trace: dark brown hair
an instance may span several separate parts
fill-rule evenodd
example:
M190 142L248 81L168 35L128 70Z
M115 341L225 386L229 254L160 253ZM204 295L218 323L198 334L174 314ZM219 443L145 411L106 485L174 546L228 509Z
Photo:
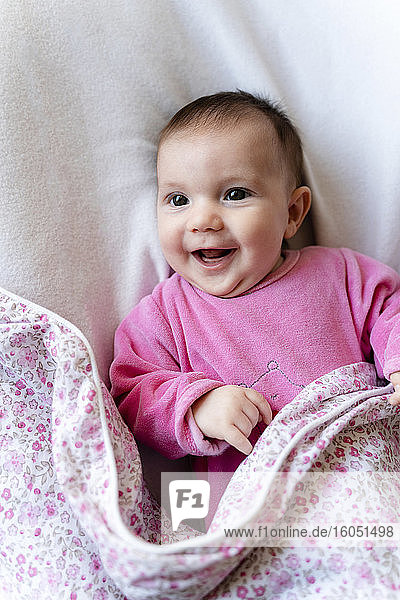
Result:
M175 114L161 132L159 140L159 145L170 135L186 128L199 129L212 125L219 126L236 125L241 119L258 114L263 115L273 127L279 143L282 157L289 174L293 176L296 188L304 184L303 155L301 139L295 127L285 112L280 108L279 104L268 99L239 90L235 92L221 92L211 95L201 97L186 105Z

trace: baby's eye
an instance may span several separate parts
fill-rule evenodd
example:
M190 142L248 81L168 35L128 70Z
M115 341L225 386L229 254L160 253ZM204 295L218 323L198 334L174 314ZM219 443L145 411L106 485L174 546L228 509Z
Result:
M225 200L230 201L239 201L244 199L250 196L250 192L242 188L236 188L229 190L225 196Z
M168 200L169 204L173 206L174 207L179 207L187 205L189 201L187 197L181 194L175 194L171 196L170 196Z

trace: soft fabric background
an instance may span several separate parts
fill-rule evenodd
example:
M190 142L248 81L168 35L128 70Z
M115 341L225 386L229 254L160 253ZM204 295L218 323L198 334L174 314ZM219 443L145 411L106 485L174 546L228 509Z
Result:
M112 341L115 327L131 306L169 272L156 242L154 165L157 133L176 109L199 95L238 87L280 98L303 134L310 182L314 192L313 221L317 243L336 246L346 245L382 260L400 270L399 203L400 78L398 66L400 31L400 5L395 1L367 2L360 0L204 0L0 0L0 285L59 313L77 325L90 340L104 379L112 356Z

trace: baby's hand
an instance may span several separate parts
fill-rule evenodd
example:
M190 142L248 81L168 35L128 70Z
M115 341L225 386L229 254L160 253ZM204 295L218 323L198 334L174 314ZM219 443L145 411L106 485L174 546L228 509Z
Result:
M210 391L196 400L192 407L193 416L199 428L206 437L224 440L245 454L250 454L252 446L247 438L257 423L262 420L268 425L272 419L272 411L266 399L256 390L233 385L226 385Z
M395 390L394 392L390 397L389 402L394 406L396 406L400 405L400 370L399 372L395 372L390 375L390 380Z

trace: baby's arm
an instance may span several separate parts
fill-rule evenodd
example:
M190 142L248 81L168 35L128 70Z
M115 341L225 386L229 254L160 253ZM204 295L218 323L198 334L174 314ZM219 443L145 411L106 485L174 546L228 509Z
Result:
M370 361L372 352L379 377L389 378L396 391L391 395L389 400L392 405L396 406L400 404L400 279L399 274L389 267L373 259L344 248L342 252L346 260L347 282L347 291L355 327L360 337L360 346L366 360Z
M199 455L211 455L220 454L227 446L227 442L206 440L194 420L190 408L195 401L210 390L223 385L221 381L207 378L202 372L182 371L179 362L180 357L175 341L174 333L150 295L141 301L118 327L115 338L115 357L110 371L111 391L125 422L134 434L136 439L155 449L169 458L174 459L190 454Z
M262 420L267 424L271 423L272 413L270 406L264 397L254 389L231 385L225 385L207 392L195 401L191 408L195 422L204 435L209 438L224 440L246 455L252 451L252 445L247 438L257 423Z

